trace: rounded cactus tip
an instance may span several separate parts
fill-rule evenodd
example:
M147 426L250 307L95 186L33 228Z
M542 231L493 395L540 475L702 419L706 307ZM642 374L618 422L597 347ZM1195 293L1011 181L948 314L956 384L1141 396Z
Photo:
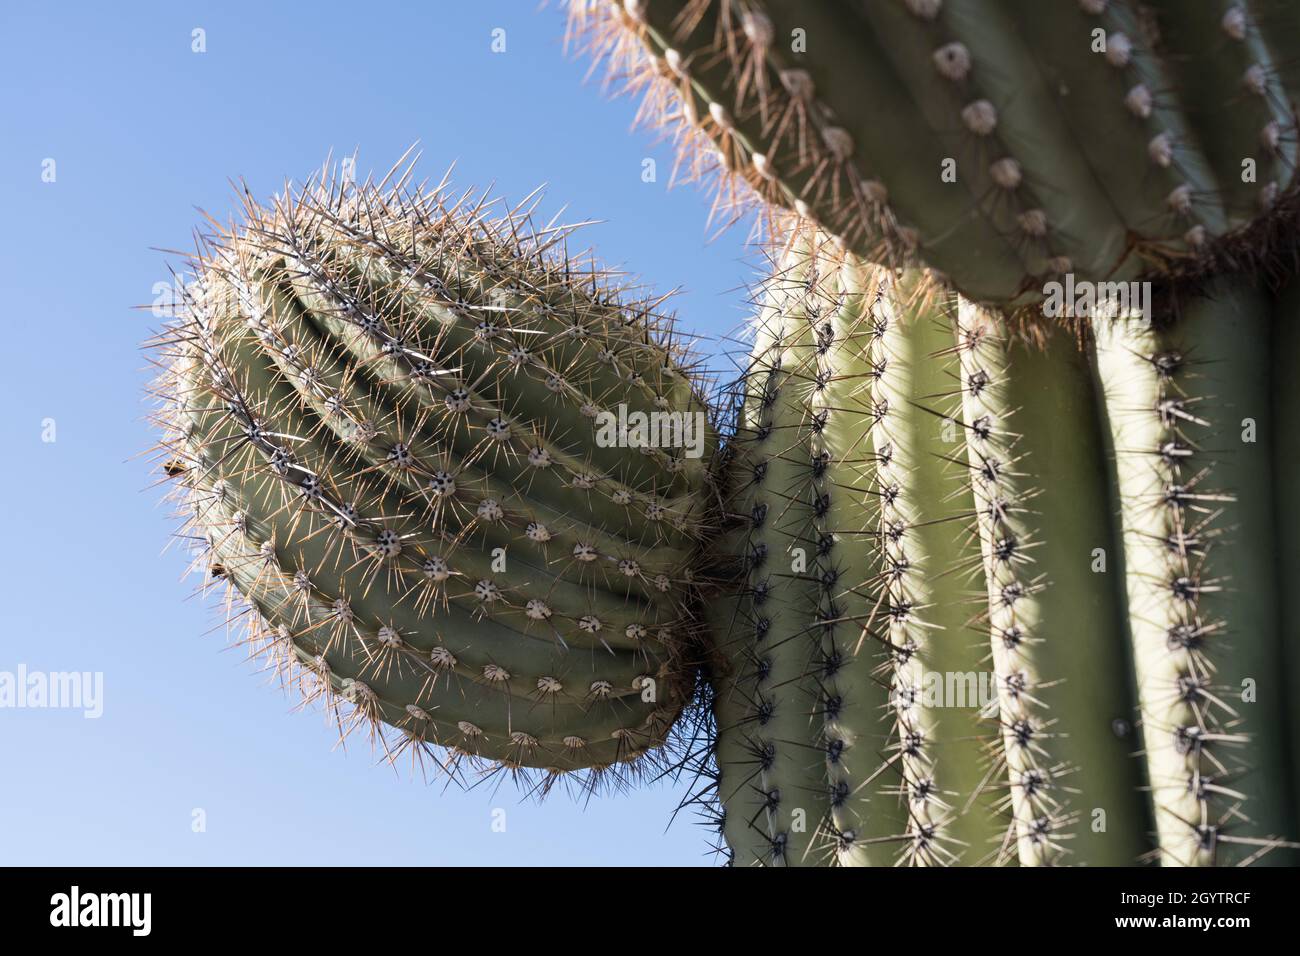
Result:
M155 364L159 461L206 587L222 587L235 642L265 657L283 681L334 714L342 737L361 727L387 756L454 771L458 763L525 776L541 793L563 779L583 785L677 762L693 720L698 596L690 563L716 520L711 459L717 440L703 380L656 297L566 249L573 227L532 224L538 193L513 206L482 195L413 186L413 161L405 158L381 180L358 182L348 162L260 204L241 188L239 217L199 239L173 317L150 343Z

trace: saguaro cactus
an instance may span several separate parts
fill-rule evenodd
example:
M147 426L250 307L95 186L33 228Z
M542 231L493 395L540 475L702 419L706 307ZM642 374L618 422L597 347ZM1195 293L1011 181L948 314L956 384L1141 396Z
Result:
M915 273L867 266L829 241L800 239L766 286L752 359L742 379L728 466L730 531L723 539L737 575L734 595L714 619L723 659L716 682L717 798L726 845L736 863L932 864L993 862L1125 864L1151 850L1162 862L1183 865L1288 859L1297 811L1287 748L1295 726L1282 677L1284 654L1272 554L1273 491L1270 448L1235 431L1245 413L1269 414L1266 345L1274 325L1267 301L1229 283L1185 304L1179 319L1154 325L1097 318L1080 351L1066 329L1042 324L1015 335L1000 319ZM974 671L987 671L995 692L988 701L952 699ZM972 629L984 647L972 653Z
M258 207L202 247L182 319L160 337L165 456L209 572L251 606L249 643L269 650L319 698L345 698L393 755L441 747L493 767L544 769L543 789L567 772L664 763L697 768L728 859L737 865L1168 864L1292 862L1300 833L1300 715L1283 682L1300 676L1300 631L1284 591L1300 569L1294 352L1300 13L1284 0L1206 2L893 0L843 6L826 0L573 0L574 26L646 100L642 114L673 129L692 174L721 173L723 212L757 198L779 247L717 457L709 405L653 301L619 296L607 276L562 254L566 230L528 227L526 209L489 219L481 199L382 187L321 183ZM612 420L678 416L694 423L699 454L609 437ZM663 748L689 730L692 747Z
M690 559L707 526L713 434L701 393L655 301L622 294L602 271L563 252L567 228L533 228L524 206L497 213L484 197L408 190L406 171L390 189L324 178L263 208L249 199L243 220L203 243L180 318L158 338L164 455L209 578L229 584L231 598L249 604L247 642L270 652L313 697L350 702L344 727L397 728L391 752L422 754L436 745L505 767L600 771L634 763L663 744L692 688ZM673 416L693 443L672 445L616 431L618 410L624 418Z

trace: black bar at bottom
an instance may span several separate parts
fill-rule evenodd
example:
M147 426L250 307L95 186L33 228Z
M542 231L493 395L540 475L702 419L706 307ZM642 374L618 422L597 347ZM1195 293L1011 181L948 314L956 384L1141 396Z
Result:
M531 928L539 942L579 933L592 945L658 939L661 946L673 945L687 925L696 928L691 947L700 947L699 929L724 929L729 946L749 931L759 938L809 919L824 932L874 946L892 937L904 941L1021 939L1046 946L1097 936L1174 938L1193 932L1222 943L1256 930L1288 934L1300 913L1295 869L1019 869L877 870L755 872L694 869L565 870L428 868L12 868L0 871L0 922L7 938L76 936L78 944L159 939L175 942L263 944L278 938L310 945L348 938L368 950L390 938L408 945L428 932L430 945L446 941L448 931L464 934L497 929L504 935Z

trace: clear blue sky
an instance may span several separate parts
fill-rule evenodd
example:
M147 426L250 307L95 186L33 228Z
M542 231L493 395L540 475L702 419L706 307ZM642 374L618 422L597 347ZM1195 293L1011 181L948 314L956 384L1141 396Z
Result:
M228 179L241 176L262 197L319 166L328 152L359 152L358 171L383 170L417 139L430 177L457 160L457 184L487 184L516 199L546 182L548 212L567 205L569 219L603 219L586 233L602 257L662 290L683 286L676 308L689 329L720 337L745 317L739 288L753 273L742 227L711 241L705 226L708 199L694 187L667 188L672 151L644 131L632 132L633 100L612 99L584 77L589 63L562 53L563 10L530 2L163 2L49 2L0 4L0 275L7 346L1 382L0 587L5 611L0 670L103 672L103 716L95 721L69 710L0 708L0 864L557 864L708 864L704 836L688 815L666 828L682 790L668 785L581 805L558 795L538 807L512 790L447 791L376 764L364 743L339 753L320 713L291 713L293 702L225 647L215 611L193 598L180 551L162 551L172 527L142 453L152 442L141 389L148 377L138 346L158 320L130 307L150 302L168 259L150 247L187 248L199 206L223 219L234 205ZM645 157L658 160L659 182L641 182ZM490 52L493 28L506 29L506 53ZM207 53L191 52L193 29L205 29ZM507 811L506 832L492 832L492 810ZM191 832L194 809L206 812L206 833ZM46 159L55 160L55 182L41 181ZM42 441L46 419L53 419L55 442Z

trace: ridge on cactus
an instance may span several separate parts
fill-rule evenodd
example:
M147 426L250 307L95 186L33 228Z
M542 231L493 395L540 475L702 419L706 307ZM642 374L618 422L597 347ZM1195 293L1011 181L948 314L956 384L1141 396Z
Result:
M1227 441L1242 409L1268 413L1269 334L1287 319L1247 286L1224 282L1154 328L1104 318L1079 331L1089 343L1081 352L1068 329L1041 325L1022 339L997 318L918 273L868 266L826 237L797 232L762 290L751 358L736 386L734 431L724 451L727 527L717 549L732 568L727 599L713 604L715 756L705 788L728 857L737 865L1131 864L1142 857L1173 865L1291 861L1298 814L1289 750L1297 745L1297 711L1282 682L1286 655L1271 553L1273 464L1267 446ZM995 689L989 700L952 699L953 679L988 671Z
M838 237L868 261L897 265L925 261L976 302L1009 306L1038 303L1045 284L1070 273L1089 282L1124 282L1143 276L1198 277L1227 269L1289 270L1296 258L1298 128L1294 106L1300 99L1300 8L1287 0L1007 0L882 0L845 4L829 0L570 0L571 33L610 65L611 78L644 97L641 119L670 131L689 174L718 183L718 208L729 216L752 200L793 211Z
M590 787L607 775L652 770L675 761L679 715L694 691L696 612L691 557L708 532L713 497L709 458L716 443L699 378L658 297L643 297L591 261L565 251L573 228L532 223L535 196L509 209L484 195L411 185L412 163L399 163L382 182L357 185L328 173L261 206L245 192L242 219L201 238L180 315L154 341L164 461L206 589L222 588L239 644L266 656L283 680L336 714L342 736L362 730L391 758L430 759L458 780L471 770L521 772L543 791L562 778ZM617 412L689 416L703 443L696 458L682 448L597 440L601 423Z

